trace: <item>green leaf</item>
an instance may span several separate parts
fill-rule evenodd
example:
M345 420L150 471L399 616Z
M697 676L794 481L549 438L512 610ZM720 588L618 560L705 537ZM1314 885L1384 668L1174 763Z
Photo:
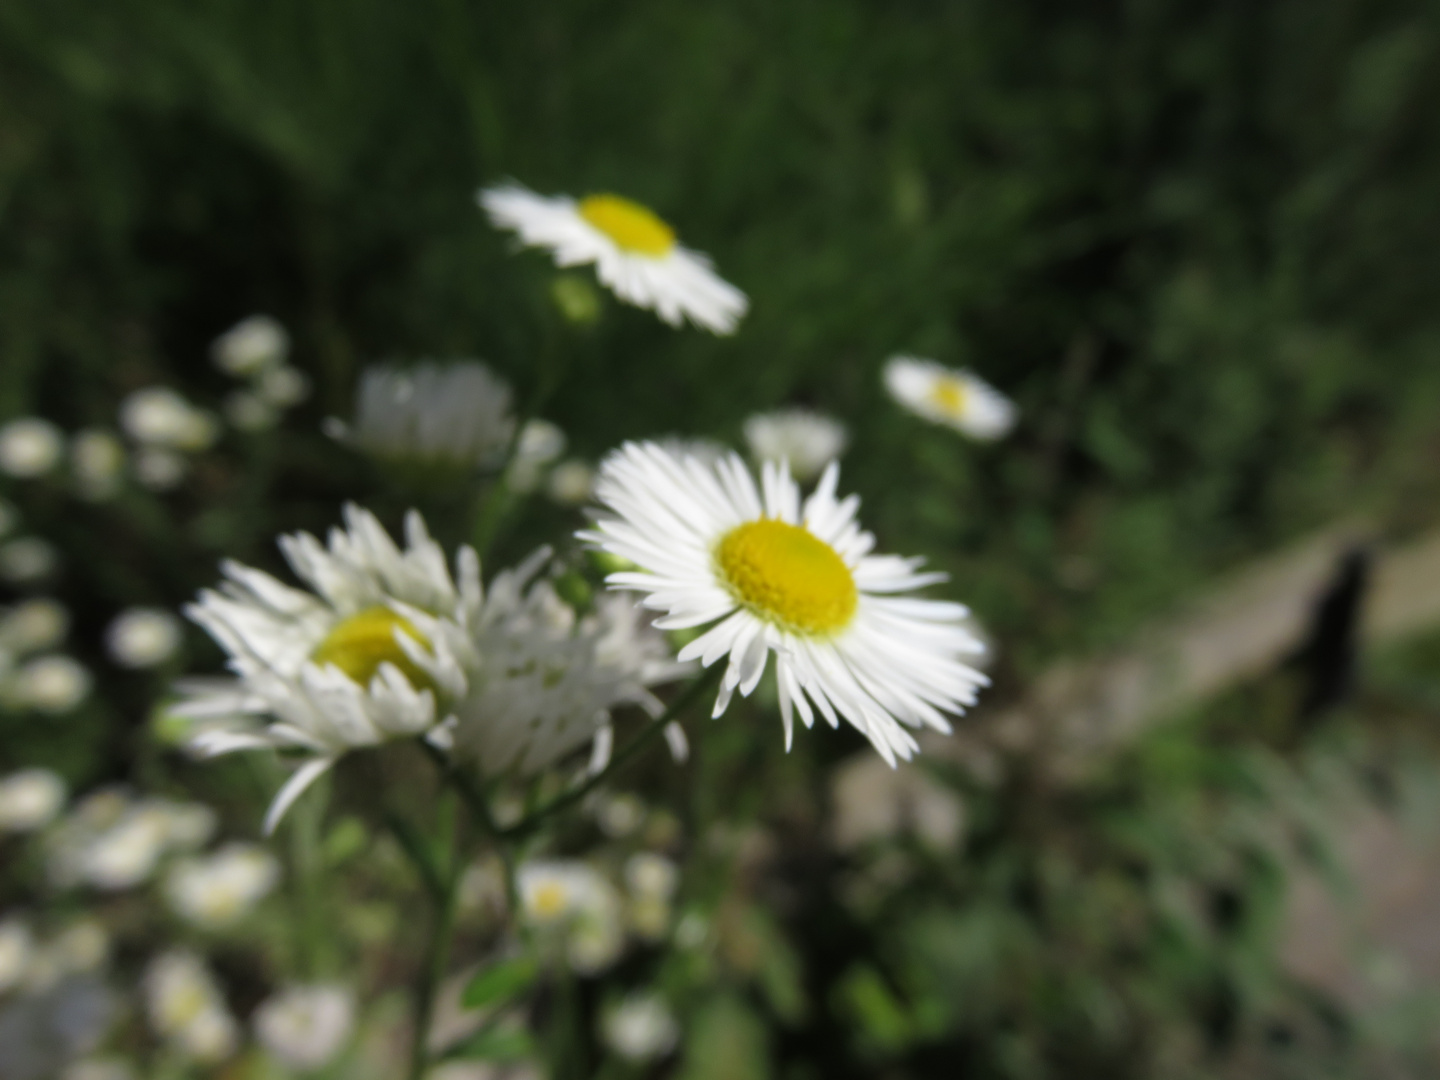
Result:
M522 1028L505 1026L501 1027L488 1027L472 1036L445 1056L451 1058L482 1059L501 1062L517 1061L535 1056L536 1047L528 1031Z
M538 967L531 957L520 957L500 962L480 971L469 983L462 994L462 1001L466 1008L478 1008L509 999L519 994L533 983L538 973Z

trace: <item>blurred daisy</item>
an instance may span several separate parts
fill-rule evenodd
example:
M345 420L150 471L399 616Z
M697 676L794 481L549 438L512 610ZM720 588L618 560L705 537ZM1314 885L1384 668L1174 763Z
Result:
M563 453L567 442L565 434L557 425L541 419L531 419L523 428L506 479L512 490L523 493L531 492L538 487L547 467Z
M283 364L289 353L290 342L288 333L278 321L266 315L252 315L233 326L211 344L211 355L215 366L228 374L239 377L252 377Z
M537 930L557 936L571 966L584 975L598 972L618 958L625 945L620 898L614 886L596 868L580 860L538 860L523 864L518 870L517 881L522 917Z
M201 959L188 951L177 950L162 955L151 962L144 977L146 1007L152 1028L178 1052L199 1064L214 1064L230 1056L239 1045L239 1027L229 1011L214 977Z
M77 661L67 656L55 654L35 658L26 663L4 682L3 695L10 702L20 707L54 715L66 713L77 707L89 694L93 681L89 671Z
M733 333L749 307L745 295L716 274L708 257L678 244L674 230L646 207L614 194L595 194L579 199L541 196L517 184L509 183L481 190L476 197L496 226L516 232L524 245L549 249L560 267L595 263L598 278L624 302L654 311L668 325L679 327L684 319L720 335Z
M302 750L309 757L278 792L264 823L268 833L303 790L349 749L427 733L445 714L448 703L464 697L468 684L456 654L469 648L462 629L467 612L480 606L479 562L472 549L463 548L456 562L457 584L418 513L406 518L407 547L402 552L372 514L352 505L345 509L346 529L331 531L327 547L305 532L280 538L281 551L298 577L314 591L295 589L265 573L230 561L221 566L226 580L219 591L206 590L185 611L229 653L229 665L237 678L229 683L212 680L181 684L187 699L171 711L178 716L199 721L234 718L237 724L201 731L193 747L206 756L266 747Z
M58 550L46 540L36 537L20 537L0 545L0 579L19 585L31 584L49 578L59 568L60 558Z
M443 463L465 467L490 467L498 464L510 442L514 429L511 388L484 364L469 360L446 363L428 362L411 367L380 365L367 368L360 381L353 425L332 418L326 427L327 432L364 452L383 458Z
M16 916L9 916L0 922L0 994L22 983L35 953L35 941L28 924Z
M39 417L22 417L0 426L0 472L19 479L32 479L49 473L60 463L65 447L63 434L52 422Z
M105 633L106 649L114 661L124 667L137 669L153 667L163 664L175 654L181 644L181 628L178 618L163 609L138 607L125 610L111 622Z
M188 462L182 455L171 450L157 447L142 447L136 455L133 466L136 479L141 485L153 491L166 491L174 489L182 482L189 470Z
M497 575L470 621L472 693L455 708L459 717L451 729L455 753L474 760L489 774L510 770L533 774L589 743L592 769L601 768L609 756L611 710L622 705L636 705L656 716L663 708L647 687L684 676L690 667L674 662L663 636L642 624L632 604L619 597L606 597L583 619L559 598L548 579L535 580L551 556L544 548L519 567ZM677 757L685 753L683 733L674 725L666 734Z
M656 1060L671 1052L679 1041L679 1027L672 1011L659 995L648 992L637 992L629 995L601 1015L601 1035L609 1049L629 1062L641 1064Z
M932 361L897 355L886 363L883 376L887 390L898 403L925 420L946 425L979 440L991 440L1001 438L1012 428L1016 418L1016 409L1010 400L971 372L948 369Z
M787 461L792 475L801 481L813 479L832 461L839 457L848 442L848 435L844 425L829 417L807 409L794 408L750 416L744 423L744 435L752 456L757 461Z
M81 497L94 502L113 497L120 488L126 461L125 450L119 439L109 432L97 429L86 429L76 434L72 441L70 455L72 473L76 487Z
M216 824L214 812L200 804L177 803L157 796L135 801L122 792L112 789L90 795L46 835L48 872L53 883L60 886L90 885L110 892L131 888L149 879L167 853L191 849L205 843L213 833Z
M559 598L549 580L536 578L550 559L549 549L541 549L519 567L498 574L469 618L471 693L456 706L457 720L451 728L454 751L492 775L509 769L530 775L590 743L593 769L602 767L610 751L610 710L623 705L636 705L657 716L663 708L647 687L681 677L691 669L674 661L662 635L643 624L632 602L618 596L606 596L582 619ZM684 756L683 732L673 725L667 733L673 753Z
M23 655L55 647L65 640L70 624L69 612L63 604L48 598L35 598L0 611L0 647L16 655Z
M139 443L156 448L188 452L198 452L208 449L219 435L219 428L215 418L209 413L192 405L176 391L167 387L150 387L132 392L123 400L120 410L120 423L125 432Z
M564 506L578 506L588 501L592 495L596 471L592 465L580 459L570 459L559 464L551 472L546 489L547 493L552 500Z
M305 1072L317 1070L330 1063L346 1044L354 1028L355 1008L352 993L340 985L291 986L262 1002L254 1014L253 1023L258 1040L273 1057L289 1068Z
M661 941L669 931L672 919L672 901L679 882L679 871L673 861L657 853L641 851L634 854L625 862L624 873L629 901L628 913L631 925L637 935L649 941Z
M53 771L43 768L30 768L13 773L0 780L0 832L31 832L52 822L64 805L67 793L64 781Z
M809 727L817 711L834 727L842 716L871 741L887 762L910 758L919 746L907 728L951 729L945 713L957 714L974 701L986 678L961 660L984 649L965 626L966 607L902 594L945 579L943 574L918 572L922 560L870 554L874 539L854 521L859 498L836 499L838 469L832 462L806 502L783 466L765 463L760 490L738 455L711 467L691 458L673 456L654 444L627 444L602 463L596 497L610 509L583 538L641 568L609 575L611 586L645 592L644 606L667 613L655 625L666 630L714 625L680 652L679 660L698 658L705 667L730 657L712 715L723 714L736 690L747 696L757 687L772 651L776 654L777 685L787 749L793 738L793 712Z
M165 882L166 897L173 911L183 919L205 929L220 929L234 924L273 890L279 879L280 869L277 860L265 849L256 845L236 842L227 845L212 855L181 860L171 867Z

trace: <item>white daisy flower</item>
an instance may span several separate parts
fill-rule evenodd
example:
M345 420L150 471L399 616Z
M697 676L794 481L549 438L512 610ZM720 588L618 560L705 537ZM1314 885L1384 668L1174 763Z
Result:
M674 230L646 207L614 194L593 194L576 201L566 196L544 197L512 182L481 190L476 197L497 227L515 231L526 246L549 248L560 267L595 263L598 278L625 303L655 311L668 325L679 327L684 319L720 335L733 333L749 307L745 294L716 275L708 257L678 244Z
M870 554L874 541L855 521L859 498L836 499L838 468L832 462L805 503L784 465L764 464L761 489L736 454L711 467L691 458L673 456L655 444L626 444L602 464L596 495L610 510L584 538L641 568L609 575L611 586L645 592L644 606L667 613L654 624L666 630L714 625L680 652L679 660L698 658L706 667L729 655L713 715L724 713L736 689L748 696L758 684L773 651L787 749L793 738L793 712L811 727L816 710L834 727L842 716L871 741L887 762L910 758L919 747L908 727L951 731L945 713L961 713L988 679L961 660L984 649L964 624L969 611L961 605L901 595L945 579L943 574L918 572L922 560Z
M621 898L613 884L595 868L579 860L556 859L527 862L518 869L517 883L523 919L538 930L559 935L569 965L580 974L594 974L613 963L623 950L625 941Z
M290 339L283 325L270 316L261 314L247 317L216 338L211 347L211 356L216 367L230 375L240 377L256 376L273 367L283 364L289 353Z
M194 406L172 388L156 386L134 391L125 398L120 407L120 425L132 439L149 447L173 451L196 452L208 449L219 435L219 425L211 414Z
M829 417L808 409L795 408L750 416L744 423L744 435L752 456L757 461L787 461L793 475L800 480L809 480L819 475L828 464L840 456L849 441L845 425Z
M887 390L899 404L924 419L934 423L947 425L978 440L993 440L1004 436L1014 425L1016 414L1014 403L970 371L948 369L933 361L897 355L886 362L883 377Z
M148 966L144 979L147 1011L152 1028L169 1042L174 1050L202 1064L216 1063L230 1056L238 1047L240 1034L238 1025L230 1013L213 974L198 956L185 950L174 950L158 957Z
M644 1064L663 1057L675 1048L679 1039L679 1025L672 1011L659 995L644 991L632 993L603 1013L600 1027L603 1040L610 1049L625 1060L638 1064Z
M29 832L44 826L54 819L64 805L67 792L65 782L50 769L35 767L13 773L0 780L0 832Z
M0 471L15 478L30 479L45 475L58 465L64 453L65 445L63 433L51 421L38 417L22 417L0 426Z
M123 667L139 669L159 666L171 658L181 646L182 632L179 620L169 612L158 608L135 607L126 609L111 622L105 631L105 646L112 659Z
M10 916L0 922L0 994L5 992L20 984L25 977L36 950L35 940L28 924L18 917Z
M588 501L592 495L596 472L594 466L582 459L567 459L553 469L548 480L546 490L549 497L561 506L578 506Z
M89 695L93 681L90 672L79 662L65 655L53 654L38 657L23 664L0 688L0 696L13 705L53 715L58 715L72 711Z
M474 760L487 775L512 770L531 775L590 743L592 769L603 767L611 749L610 710L623 705L636 705L657 716L664 709L647 687L682 677L691 667L674 661L662 635L642 623L632 601L616 595L601 596L592 612L581 618L561 600L548 580L536 578L551 558L549 549L541 549L517 568L498 574L468 619L470 651L466 654L471 686L469 697L455 705L456 721L449 730L456 755ZM673 724L665 732L673 753L684 756L684 733Z
M212 855L181 860L170 869L165 882L166 897L173 911L188 922L205 929L222 929L237 922L271 892L280 879L280 868L276 859L264 848L257 845L236 842L227 845Z
M273 1057L289 1068L309 1072L323 1068L341 1051L353 1032L355 1021L355 1006L353 994L344 986L320 984L290 987L265 1000L254 1013L253 1023L258 1040Z
M480 603L479 562L473 550L463 547L456 561L457 584L417 512L406 518L407 548L401 551L371 513L350 505L345 510L346 529L331 531L327 548L308 533L280 538L280 549L295 572L313 591L295 589L260 571L229 561L221 567L227 579L219 591L206 590L186 612L227 651L234 682L198 681L179 687L190 698L172 710L175 715L200 722L237 717L239 725L200 731L191 746L206 756L257 748L294 748L310 758L283 786L267 814L265 829L271 830L295 798L349 749L427 733L447 715L448 703L464 698L469 683L456 655L470 648L461 626Z
M409 367L378 365L367 368L360 381L353 425L332 418L325 427L328 433L362 451L381 458L408 459L469 467L497 465L512 437L515 422L511 414L512 389L482 362L466 360L447 363L428 362Z
M65 640L70 624L70 616L66 607L57 601L47 598L34 598L7 609L0 609L0 647L18 655L24 655L58 646Z
M70 455L72 474L80 496L91 501L99 501L112 497L120 489L126 462L125 450L119 439L109 432L98 429L86 429L76 434L71 445Z

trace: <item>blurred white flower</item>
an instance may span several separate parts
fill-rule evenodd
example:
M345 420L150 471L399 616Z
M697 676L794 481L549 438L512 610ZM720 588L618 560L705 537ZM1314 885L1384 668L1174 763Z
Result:
M6 700L21 708L29 708L55 716L71 711L83 701L89 693L92 685L92 678L88 670L72 657L56 654L34 658L23 665L4 682L3 693Z
M686 319L717 334L732 334L749 307L745 294L718 276L707 256L678 244L673 229L643 205L613 194L594 194L576 201L566 196L544 197L512 182L478 191L477 200L497 227L514 231L525 245L548 249L560 267L595 263L597 277L624 302L653 311L664 321L677 328Z
M429 362L406 368L383 364L367 368L361 379L352 426L333 419L326 425L329 433L365 452L382 458L407 459L466 467L491 467L498 464L512 437L515 422L510 413L512 393L508 385L483 364L471 359L447 363Z
M460 551L453 580L442 552L414 511L406 519L407 548L402 552L372 514L352 505L345 509L346 530L332 530L327 547L305 532L280 538L281 550L295 572L314 592L297 590L258 570L226 561L221 591L206 590L185 610L228 652L235 681L206 680L180 684L188 699L171 709L176 716L203 723L232 718L233 724L200 731L191 746L203 755L279 747L299 749L312 755L279 790L264 824L269 832L297 797L347 750L429 732L469 687L459 657L474 652L463 628L482 605L478 558L469 547Z
M27 923L12 915L0 922L0 994L12 989L24 982L35 950L34 937Z
M34 583L49 577L59 568L60 558L58 550L46 540L36 537L20 537L0 545L0 579L19 585Z
M275 426L279 419L279 413L273 406L252 390L236 390L226 396L222 407L227 420L237 430L248 432L255 432L267 430Z
M148 967L144 981L147 1010L152 1028L178 1052L200 1064L214 1064L230 1056L238 1048L240 1032L237 1024L229 1012L215 979L202 960L190 952L177 950L158 956Z
M562 430L552 423L539 419L533 419L525 423L506 477L508 485L517 492L526 493L533 491L538 487L547 467L564 452L567 440Z
M0 779L0 832L16 833L33 831L50 823L63 808L67 794L66 786L63 780L51 770L37 767L21 770Z
M138 607L125 610L111 622L105 633L105 643L107 650L116 663L128 668L146 668L161 665L174 656L181 643L181 628L178 618L163 609Z
M40 477L52 471L59 463L64 453L64 437L60 429L49 421L39 417L23 417L0 426L0 471L12 477L23 479Z
M56 824L47 837L48 873L57 886L89 885L110 891L132 888L148 879L168 852L189 849L204 843L215 830L215 812L199 804L183 804L154 796L134 802L117 790L106 790L87 797L65 818Z
M883 377L887 390L899 404L925 420L949 426L975 439L994 440L1007 434L1016 421L1016 408L1009 399L971 372L948 369L933 361L897 355L886 362Z
M523 919L539 931L558 934L568 961L575 970L583 974L593 974L613 963L623 950L624 939L621 900L613 885L594 867L580 860L534 860L522 865L516 874Z
M76 434L72 440L70 453L71 471L80 497L93 501L100 501L114 496L120 488L125 467L126 456L123 445L117 437L107 431L96 429L86 429Z
M268 369L261 375L256 384L256 390L260 398L267 404L277 409L288 409L304 401L310 394L310 379L301 371L293 367L280 366Z
M616 1054L632 1063L641 1064L656 1060L671 1052L678 1043L679 1026L671 1010L660 995L648 992L637 992L627 996L619 1003L602 1014L601 1035L606 1045Z
M254 844L230 843L212 855L181 860L171 867L165 880L165 893L171 908L182 918L205 929L221 929L232 925L254 908L275 887L280 875L279 862L265 849Z
M328 1065L344 1047L354 1030L355 1008L353 996L347 988L336 985L291 986L261 1003L254 1016L253 1022L257 1037L266 1050L285 1066L302 1071L312 1071Z
M951 730L946 714L960 714L989 680L963 661L984 649L966 626L966 607L913 595L946 575L920 572L921 560L873 553L874 540L857 522L858 497L838 498L838 468L832 461L812 494L802 502L799 489L782 465L764 463L759 484L736 454L711 467L693 458L676 458L654 443L627 443L602 463L596 498L610 509L583 537L609 554L634 562L639 569L609 574L610 587L643 591L643 606L665 613L654 625L667 630L709 627L679 652L680 660L699 659L706 667L729 657L712 715L722 715L737 690L746 697L758 687L773 652L785 746L792 742L794 713L809 728L818 714L834 727L842 718L867 737L889 764L919 750L911 729Z
M131 1065L122 1058L111 1056L105 1056L85 1059L71 1063L61 1075L60 1080L137 1080L137 1075Z
M596 470L590 463L577 459L569 459L559 464L551 471L547 484L547 493L551 499L562 505L573 506L582 504L589 500L593 491Z
M561 600L548 580L535 580L551 555L542 548L517 568L499 573L467 620L469 648L464 661L471 674L469 694L455 704L456 722L443 730L452 736L455 754L474 761L491 775L513 768L528 775L590 743L593 769L608 761L610 709L629 703L656 715L663 709L647 687L684 676L690 669L674 662L664 636L644 625L632 603L614 595L601 596L592 612L581 619ZM672 751L683 748L683 732L670 731Z
M617 793L609 795L602 795L596 806L596 820L602 832L611 839L622 839L634 833L644 821L646 810L644 803L635 795L628 793Z
M181 454L167 449L155 447L144 447L136 454L133 467L137 481L143 486L154 491L171 491L180 484L189 470L189 464Z
M643 851L632 854L626 861L624 871L625 881L632 896L661 899L667 901L672 900L679 883L679 871L674 861L658 853Z
M239 377L255 376L284 362L288 356L290 345L289 335L281 323L266 315L261 314L247 317L216 338L211 347L211 355L215 366L228 374Z
M829 463L840 456L848 442L848 434L844 425L829 417L807 409L794 408L750 416L744 423L744 435L752 456L757 462L772 461L787 461L792 475L801 482L817 477Z
M34 598L0 611L0 647L20 656L55 647L64 641L69 629L70 619L68 610L60 602L47 598Z
M208 449L219 435L219 426L211 414L193 405L173 389L166 387L150 387L132 392L123 401L120 408L120 423L125 432L134 440L149 447L187 452L198 452Z

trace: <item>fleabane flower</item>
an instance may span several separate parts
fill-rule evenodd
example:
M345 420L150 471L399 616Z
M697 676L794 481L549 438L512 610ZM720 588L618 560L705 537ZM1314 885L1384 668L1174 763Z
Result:
M540 549L518 567L498 573L484 593L483 601L468 614L470 693L455 706L456 720L445 729L456 756L472 761L490 776L507 770L531 775L589 744L592 770L604 767L611 745L611 710L631 704L657 716L664 709L648 687L684 676L693 666L675 662L663 636L639 619L633 601L611 594L599 597L592 611L581 617L558 596L549 580L539 575L552 558L549 549ZM678 725L668 725L665 734L677 758L685 754L684 736Z
M226 650L235 680L198 680L179 687L189 698L171 711L204 727L190 745L204 756L258 748L290 748L309 757L280 790L266 817L268 832L305 788L350 749L427 733L444 718L450 703L463 697L469 685L456 654L467 647L462 628L466 612L478 608L480 598L479 561L472 548L461 548L453 579L440 547L431 539L418 513L406 518L407 546L402 552L371 513L350 505L345 512L346 528L331 531L327 546L306 532L280 538L281 552L309 591L294 588L260 571L229 561L222 566L226 580L218 591L205 590L186 612ZM235 722L215 727L207 724L228 718Z
M839 457L848 442L848 434L843 424L832 418L808 409L793 408L751 416L744 423L744 435L752 457L758 461L786 461L793 475L800 480L809 480L819 475L828 464Z
M949 426L975 439L988 441L1003 437L1013 427L1016 417L1015 405L1009 399L972 372L948 369L933 361L906 356L896 356L887 361L883 375L885 386L893 398L906 409L928 421Z
M674 229L645 206L615 194L592 194L576 200L566 196L545 197L513 182L480 190L476 198L497 227L514 231L525 245L550 249L557 265L564 267L595 263L597 277L625 303L654 311L667 324L677 327L685 320L720 335L733 333L749 307L745 294L716 274L708 257L678 244Z
M988 679L962 660L984 648L967 627L968 610L963 605L906 595L946 578L944 574L919 572L923 560L871 554L874 539L857 524L858 496L837 499L838 467L832 463L804 503L784 464L765 463L760 488L739 457L733 454L712 466L649 443L628 443L602 463L596 496L609 510L583 538L640 568L609 575L611 587L640 591L645 607L666 613L654 623L661 629L710 628L680 651L680 661L697 658L707 667L729 656L712 715L723 714L736 690L747 696L756 688L774 652L779 700L787 748L792 742L794 712L810 727L817 711L834 727L842 717L866 736L888 763L910 758L919 747L908 729L926 727L949 733L947 714L962 713Z

